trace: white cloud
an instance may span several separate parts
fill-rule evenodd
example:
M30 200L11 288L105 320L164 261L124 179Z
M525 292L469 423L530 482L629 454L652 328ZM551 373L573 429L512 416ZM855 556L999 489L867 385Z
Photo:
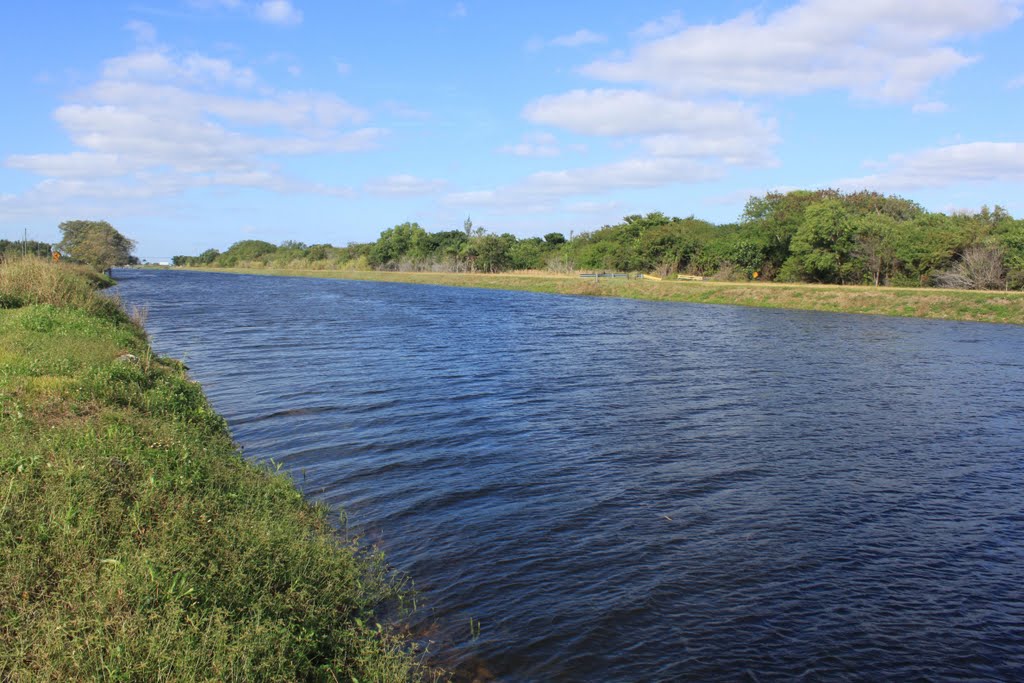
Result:
M501 153L524 157L556 157L562 153L554 134L540 132L524 134L519 143L502 146L497 150Z
M709 104L701 104L637 90L594 89L590 90L575 90L562 94L542 97L524 107L523 116L532 123L557 126L581 134L603 136L650 134L684 131L706 134L737 127L756 128L765 125L758 121L755 110L745 105L729 102Z
M532 174L519 183L494 189L452 193L445 196L442 202L456 206L494 206L515 207L520 210L551 209L567 197L600 194L618 190L652 188L675 184L703 182L721 177L721 171L708 165L684 159L670 158L642 159L637 158L591 167L584 167L555 171L544 171Z
M578 47L586 45L607 42L607 37L584 28L577 31L571 34L559 36L551 40L549 44L553 46L564 47Z
M607 37L584 28L570 34L558 36L549 40L539 37L530 38L525 45L525 49L529 52L537 52L549 46L574 48L592 44L597 44L607 42Z
M681 30L686 25L679 11L675 13L647 22L629 34L632 38L640 40L656 38Z
M282 25L296 25L302 22L303 18L303 13L292 5L291 0L263 0L256 11L257 17L264 22Z
M922 150L908 155L892 155L885 163L873 165L878 167L877 173L857 178L844 179L837 183L841 188L858 189L868 188L881 191L950 187L971 182L988 182L997 181L1024 182L1024 142L974 142L945 146Z
M251 69L235 67L229 60L208 57L195 52L179 59L174 59L164 50L154 48L129 55L110 59L105 62L103 70L103 79L110 81L143 80L148 81L170 81L182 83L207 84L211 83L247 87L255 84L255 76Z
M946 103L938 101L932 101L928 102L923 102L914 104L911 110L915 113L941 113L948 110L948 106Z
M330 93L279 91L258 85L255 74L228 61L194 54L177 57L167 52L154 50L107 60L100 80L76 93L54 112L54 117L68 135L75 148L64 154L17 154L6 157L6 166L44 176L44 180L27 196L48 198L93 197L114 200L177 194L189 188L217 186L262 188L280 192L311 192L346 196L352 192L347 188L333 188L289 178L278 169L277 157L354 152L373 148L388 131L364 126L370 114Z
M583 201L569 203L565 208L570 211L581 213L618 213L621 207L621 203L616 201Z
M454 18L462 18L468 16L468 11L465 3L461 2L457 2L451 11L450 16Z
M371 194L389 196L413 196L431 194L441 191L447 186L447 182L439 179L423 179L409 174L399 174L368 182L364 189Z
M959 52L948 44L959 37L1004 27L1020 16L1017 0L946 0L934 3L911 3L882 0L805 0L763 17L750 11L723 23L685 27L674 34L638 45L627 57L595 61L580 69L585 75L605 81L648 83L677 93L723 92L747 95L770 94L794 95L829 89L846 90L860 97L891 101L909 101L924 91L935 79L952 74L977 59Z
M580 134L598 136L643 136L640 143L655 157L717 157L731 164L760 164L770 161L772 149L778 141L775 121L761 119L757 111L749 106L733 102L698 103L637 90L596 89L571 91L560 95L542 97L524 108L523 116L532 123L559 127Z
M136 42L141 45L148 45L156 42L156 32L154 27L147 22L138 20L128 21L125 27L132 33Z

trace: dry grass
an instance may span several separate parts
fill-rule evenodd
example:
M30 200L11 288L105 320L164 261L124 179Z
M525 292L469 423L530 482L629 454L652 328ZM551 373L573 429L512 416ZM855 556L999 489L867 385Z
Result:
M74 307L105 315L121 315L118 303L95 295L97 289L112 286L115 281L87 266L57 263L44 259L29 256L10 259L0 263L0 308L15 308L26 305L45 304L61 307Z
M1024 324L1024 292L987 291L830 285L678 280L674 281L599 279L582 279L576 276L546 273L535 271L493 274L446 273L408 273L371 271L351 272L262 269L209 269L221 272L348 279L531 291L584 296L607 296L653 300L746 306L999 323Z

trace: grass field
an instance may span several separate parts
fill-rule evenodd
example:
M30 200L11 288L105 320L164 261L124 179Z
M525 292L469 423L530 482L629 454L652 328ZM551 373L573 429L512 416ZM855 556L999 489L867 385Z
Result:
M316 270L229 269L206 269L211 271L268 275L334 278L542 292L569 295L604 296L666 301L821 311L1024 325L1024 291L975 291L940 289L794 284L606 279L586 279L542 273L500 274L363 272Z
M103 280L81 269L24 259L0 266L0 681L143 680L408 681L438 678L438 673L423 667L408 640L386 618L400 612L409 595L378 553L337 534L325 508L307 503L289 478L244 462L223 423L179 362L154 356L141 328L112 300L94 291Z

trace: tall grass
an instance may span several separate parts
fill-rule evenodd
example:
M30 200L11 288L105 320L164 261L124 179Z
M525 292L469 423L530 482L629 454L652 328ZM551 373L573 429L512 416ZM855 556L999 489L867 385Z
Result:
M99 295L83 271L38 261L0 263L0 294L7 310L0 310L0 681L135 680L405 681L438 677L422 665L408 640L388 621L410 598L380 554L336 533L326 508L306 502L289 479L243 461L223 422L176 361L153 357L143 331L122 312L111 316L109 298Z
M109 317L120 317L123 313L116 302L96 295L96 290L113 285L113 280L87 266L53 262L38 257L28 256L0 260L0 308L14 308L34 304L48 304L56 306L71 306Z

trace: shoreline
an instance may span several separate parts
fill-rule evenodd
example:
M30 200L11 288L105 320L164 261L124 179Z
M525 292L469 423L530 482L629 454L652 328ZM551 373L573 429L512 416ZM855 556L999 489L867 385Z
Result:
M393 616L407 615L411 592L378 550L340 532L330 518L338 512L307 500L290 477L244 459L226 424L179 361L155 355L136 312L129 316L116 298L98 295L97 288L111 283L85 269L29 259L0 264L0 587L0 609L6 617L0 632L0 670L13 680L172 679L261 680L439 680L446 676L423 662L424 650Z
M673 281L609 279L584 279L574 276L545 273L445 273L292 269L178 267L173 270L219 273L354 280L509 290L579 296L600 296L683 303L692 303L916 318L953 321L1024 325L1024 291L982 291L924 288L905 288L844 285L699 281Z

